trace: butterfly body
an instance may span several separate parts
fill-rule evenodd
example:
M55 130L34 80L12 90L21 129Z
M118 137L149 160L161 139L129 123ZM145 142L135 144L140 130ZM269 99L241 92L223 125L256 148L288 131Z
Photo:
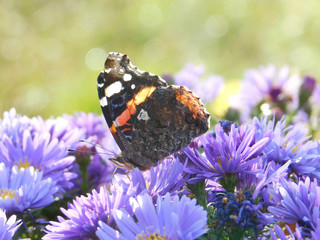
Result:
M127 55L119 53L110 53L105 64L105 69L98 77L97 85L101 108L105 117L112 134L123 153L115 157L115 161L124 165L129 168L133 167L137 167L142 170L148 169L162 159L186 146L196 137L206 132L209 127L209 116L199 98L184 86L170 86L162 79L158 76L151 73L142 71L132 65Z

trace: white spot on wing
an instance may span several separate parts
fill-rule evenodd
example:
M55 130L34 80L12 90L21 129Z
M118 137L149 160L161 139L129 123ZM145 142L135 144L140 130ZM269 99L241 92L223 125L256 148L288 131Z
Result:
M104 83L97 83L97 85L100 89L101 88L104 86Z
M138 117L137 115L138 120L142 120L146 121L150 119L150 117L148 115L147 111L146 111L143 109L141 109L141 110L138 115Z
M104 107L108 105L107 99L108 98L104 97L100 99L100 104L103 108Z
M132 84L131 87L131 89L135 89L136 85L135 87L135 84Z
M113 69L111 68L107 68L109 69L105 69L106 74L107 73L111 73L109 72Z
M124 74L123 79L125 81L130 81L132 79L132 75L130 74Z
M115 94L120 92L122 90L122 86L121 82L117 81L118 82L115 82L110 85L106 88L106 96L109 98Z

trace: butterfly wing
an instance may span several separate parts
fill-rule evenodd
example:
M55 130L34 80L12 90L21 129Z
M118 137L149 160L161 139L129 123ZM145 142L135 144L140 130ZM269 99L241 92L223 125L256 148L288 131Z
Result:
M102 111L111 132L114 138L122 151L128 152L132 151L132 139L133 121L132 116L136 114L137 106L145 102L146 99L150 97L154 90L158 87L167 87L168 85L164 80L157 76L148 72L142 71L133 65L132 64L126 55L118 53L110 53L105 63L105 69L98 75L97 84L98 94Z

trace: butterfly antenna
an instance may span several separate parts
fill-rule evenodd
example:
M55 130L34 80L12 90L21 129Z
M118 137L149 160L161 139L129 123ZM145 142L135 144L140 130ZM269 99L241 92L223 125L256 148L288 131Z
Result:
M108 152L103 154L105 154L110 153L108 154L117 155L116 153L110 150L109 150L102 146L98 144L91 142L81 139L83 140L79 140L80 143L85 143L95 147L96 148L100 148L100 149L105 151Z
M96 151L94 151L90 149L83 150L81 149L77 149L67 148L67 151L70 152L75 153L79 153L92 154L97 153L101 155L111 155L115 156L117 155L116 153L105 148L98 144L93 143L85 140L79 140L79 142L81 142L89 144L97 148L99 148L105 151L106 152L100 151L102 152Z
M73 153L80 153L91 154L95 153L91 150L83 150L75 149L67 148L67 151Z

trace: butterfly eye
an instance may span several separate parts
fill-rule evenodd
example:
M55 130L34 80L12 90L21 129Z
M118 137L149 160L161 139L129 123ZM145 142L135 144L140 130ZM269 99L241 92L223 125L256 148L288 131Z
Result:
M196 120L193 116L192 114L187 114L186 117L186 122L190 123L191 124L195 122Z

